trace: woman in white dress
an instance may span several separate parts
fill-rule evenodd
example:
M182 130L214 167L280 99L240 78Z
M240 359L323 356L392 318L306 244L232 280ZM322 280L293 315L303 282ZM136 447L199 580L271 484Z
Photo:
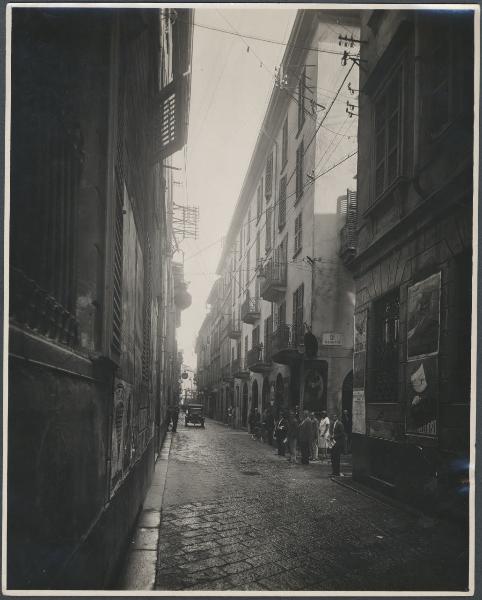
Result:
M321 413L321 417L319 427L319 447L321 451L321 458L328 459L328 452L330 436L330 421L325 410Z

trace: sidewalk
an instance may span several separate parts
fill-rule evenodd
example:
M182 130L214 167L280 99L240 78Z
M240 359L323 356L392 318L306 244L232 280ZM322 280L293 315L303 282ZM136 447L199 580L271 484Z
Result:
M168 431L156 463L152 482L144 502L143 507L136 524L124 565L121 571L122 575L117 588L123 590L153 590L156 574L157 554L159 539L159 530L161 519L161 513L168 468L169 458L172 442L172 433Z

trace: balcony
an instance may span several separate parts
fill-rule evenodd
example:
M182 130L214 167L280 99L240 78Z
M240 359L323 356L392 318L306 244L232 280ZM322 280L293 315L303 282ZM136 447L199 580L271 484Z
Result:
M271 357L275 362L288 365L300 359L301 355L298 349L299 345L303 343L303 334L302 327L285 324L281 324L273 333L271 337Z
M260 295L265 301L274 302L284 296L287 284L287 263L283 261L277 261L272 258L268 262L263 268L260 275Z
M245 323L250 324L254 324L260 317L260 313L259 298L250 298L248 297L243 303L241 307L241 320Z
M345 264L349 264L355 256L356 252L356 232L355 227L350 223L346 223L340 231L340 249L339 253L341 257Z
M240 358L232 359L231 368L231 375L233 378L244 379L249 378L249 371L245 367L243 363Z
M232 382L233 378L231 371L231 366L228 362L228 364L223 366L222 369L222 380L227 383L228 383Z
M228 337L231 339L240 339L241 337L241 324L239 320L231 318L229 322L228 329Z
M264 349L262 344L258 344L247 352L246 363L249 370L256 373L265 373L271 369L271 360L269 356L265 354Z

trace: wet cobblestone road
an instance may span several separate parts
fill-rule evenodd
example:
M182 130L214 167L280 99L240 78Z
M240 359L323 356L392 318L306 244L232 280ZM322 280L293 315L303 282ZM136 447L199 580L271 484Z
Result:
M173 436L163 503L158 550L156 590L345 590L461 590L466 588L465 566L467 542L459 525L410 514L395 507L358 493L330 479L329 463L293 464L275 455L274 448L252 440L248 434L208 421L205 429L180 426Z

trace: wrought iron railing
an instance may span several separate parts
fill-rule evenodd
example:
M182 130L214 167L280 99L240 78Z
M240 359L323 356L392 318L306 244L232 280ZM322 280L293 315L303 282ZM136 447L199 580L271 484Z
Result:
M260 363L267 363L271 360L266 356L264 348L262 344L258 344L247 352L246 360L246 364L248 368Z
M241 307L241 318L243 321L247 318L249 319L255 318L260 315L259 297L247 297Z
M261 275L264 280L261 285L261 294L269 287L274 285L279 287L286 286L287 278L287 263L284 261L279 261L272 258L263 267Z
M299 345L303 343L303 331L301 326L288 324L280 324L271 336L271 354L274 355L279 352L288 349L297 349Z

